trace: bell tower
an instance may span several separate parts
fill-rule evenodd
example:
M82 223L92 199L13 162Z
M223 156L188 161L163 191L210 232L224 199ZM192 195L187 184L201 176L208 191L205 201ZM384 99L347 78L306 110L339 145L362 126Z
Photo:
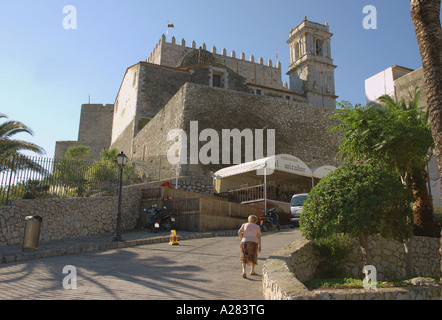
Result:
M331 57L330 43L332 35L329 31L329 27L327 23L324 25L309 21L305 17L302 23L290 31L290 37L287 41L290 49L290 63L288 72L290 83L290 90L296 93L305 95L307 99L308 104L320 106L327 108L334 109L337 96L335 96L334 69L336 68Z

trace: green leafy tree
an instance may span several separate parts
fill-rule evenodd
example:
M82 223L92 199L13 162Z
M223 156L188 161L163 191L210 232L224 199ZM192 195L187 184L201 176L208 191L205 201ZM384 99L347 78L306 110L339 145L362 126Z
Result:
M118 181L118 168L116 164L112 161L108 159L103 158L99 161L95 161L89 168L85 173L85 178L89 186L91 186L91 189L94 190L100 189L101 192L112 192L115 188L116 184Z
M101 161L110 161L114 166L118 166L117 161L118 149L116 148L111 148L109 149L105 149L100 152ZM135 168L133 164L127 163L123 168L123 181L134 181L138 179L138 175L135 172Z
M357 164L341 166L324 178L313 188L303 206L303 212L300 219L300 225L304 238L314 240L330 237L337 234L350 234L358 239L367 257L367 262L371 264L371 257L367 249L367 235L380 234L385 238L395 239L402 242L412 236L412 210L409 204L412 200L411 192L404 186L398 176L383 170L377 166Z
M100 161L95 161L90 167L85 174L86 179L88 184L94 189L101 188L101 191L111 192L115 187L116 183L118 182L119 176L119 170L116 158L118 153L118 148L112 148L107 150L102 150L100 154L101 158ZM131 164L126 164L123 168L123 181L134 181L137 177L134 166Z
M428 152L433 145L433 141L427 115L422 108L418 108L419 91L416 90L415 94L410 96L408 104L403 100L396 102L389 96L384 96L380 98L383 104L381 108L369 105L365 106L358 105L354 107L344 101L333 117L341 120L340 124L334 127L331 131L343 131L343 138L338 153L346 164L355 163L379 164L383 169L396 173L401 177L402 181L415 195L414 207L415 235L435 236L435 232L433 219L432 204L425 183L425 173L424 166L429 160Z

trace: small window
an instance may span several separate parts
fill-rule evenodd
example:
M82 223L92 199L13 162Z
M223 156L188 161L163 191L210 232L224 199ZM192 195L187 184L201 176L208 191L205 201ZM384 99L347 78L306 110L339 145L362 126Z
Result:
M288 95L285 96L286 100L291 100L291 97Z
M222 87L221 84L221 75L219 74L213 74L213 78L212 83L213 87L217 87L221 88Z
M258 95L262 95L262 91L260 89L256 89L255 94Z

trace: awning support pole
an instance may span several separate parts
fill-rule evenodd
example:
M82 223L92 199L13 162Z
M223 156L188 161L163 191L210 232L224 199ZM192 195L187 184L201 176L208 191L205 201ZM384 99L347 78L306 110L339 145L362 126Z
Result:
M266 179L266 167L264 167L264 194L265 210L264 212L266 215L267 211L267 196Z

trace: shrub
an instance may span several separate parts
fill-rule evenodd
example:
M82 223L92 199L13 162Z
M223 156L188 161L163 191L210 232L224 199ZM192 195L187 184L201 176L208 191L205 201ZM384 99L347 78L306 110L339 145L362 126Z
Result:
M402 241L412 236L412 209L410 205L413 199L410 191L405 188L398 177L375 166L369 165L347 165L339 168L321 180L312 190L305 201L300 221L301 229L305 238L312 240L330 237L336 234L350 234L358 239L363 249L367 249L366 236L379 233L386 238Z
M312 242L319 255L322 260L325 264L320 269L326 273L320 276L322 276L335 278L334 277L340 278L345 276L345 272L342 263L349 255L352 251L354 239L350 236L342 233L343 234L334 234L329 237L316 239Z

